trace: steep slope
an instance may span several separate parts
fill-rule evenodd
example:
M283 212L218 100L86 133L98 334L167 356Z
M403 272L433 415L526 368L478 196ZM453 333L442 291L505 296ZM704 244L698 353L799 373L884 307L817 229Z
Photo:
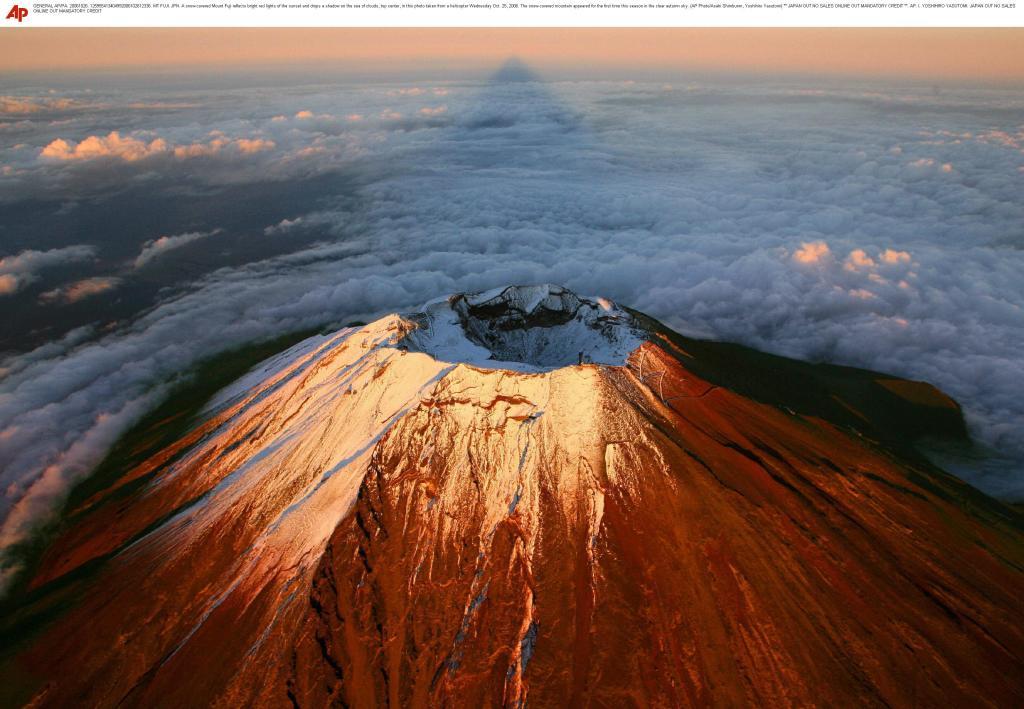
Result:
M1024 633L1019 626L1024 559L1020 516L924 462L908 444L916 434L964 435L958 406L930 386L852 369L803 364L727 345L689 340L613 303L544 286L456 296L427 304L421 312L309 339L265 363L216 398L186 437L140 462L76 508L35 569L30 591L13 617L31 617L34 630L3 661L9 699L36 705L478 706L693 705L1015 705L1024 701Z

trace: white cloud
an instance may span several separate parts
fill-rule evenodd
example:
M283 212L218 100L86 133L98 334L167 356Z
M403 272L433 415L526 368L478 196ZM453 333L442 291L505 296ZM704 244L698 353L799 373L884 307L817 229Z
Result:
M276 145L274 141L258 138L253 139L239 138L233 140L222 137L217 137L207 142L198 142L185 145L176 145L170 152L176 158L182 159L195 157L216 155L224 151L235 151L240 154L250 154L274 149Z
M131 162L155 155L168 152L167 142L158 138L148 142L128 136L122 137L116 130L105 136L90 136L77 143L59 139L53 140L40 151L40 157L59 160L89 160L103 158L115 158Z
M272 235L289 231L303 223L304 219L301 216L294 219L283 219L275 225L269 226L264 229L264 235Z
M17 254L0 259L0 296L13 294L38 279L40 271L49 268L93 259L95 252L95 247L87 245L75 245L46 251L24 250Z
M911 256L909 252L896 250L889 248L882 252L879 257L882 262L890 265L901 264L908 264L911 260Z
M76 281L40 294L40 300L46 303L56 303L69 304L115 289L120 285L122 279L115 277L93 277Z
M63 97L39 97L2 95L0 99L0 114L31 114L43 112L63 111L88 106L76 100Z
M189 232L176 235L164 236L145 242L141 251L134 261L134 268L141 268L153 260L169 251L179 248L189 243L221 233L222 229L215 229L210 231L200 232Z
M793 258L796 262L804 264L813 264L823 262L831 256L830 246L823 241L817 241L815 242L805 242L801 244L801 247L794 252Z
M129 135L123 136L116 130L105 136L91 135L78 142L58 138L53 140L40 150L39 158L60 161L86 161L102 159L113 159L128 162L134 162L158 156L172 156L178 159L215 155L223 151L235 151L242 154L248 154L274 149L275 141L259 138L229 138L218 136L208 141L174 145L162 138L155 138L149 141Z
M844 264L844 269L851 271L856 271L875 268L876 262L862 249L854 249L848 256Z

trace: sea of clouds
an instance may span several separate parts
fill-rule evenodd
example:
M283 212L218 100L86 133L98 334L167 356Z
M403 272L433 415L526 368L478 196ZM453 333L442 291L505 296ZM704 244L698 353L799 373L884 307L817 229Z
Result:
M956 472L1000 498L1024 500L1024 195L1024 95L1010 90L756 81L744 82L441 82L208 91L177 89L57 94L29 87L0 100L0 203L49 197L59 209L114 197L129 186L186 195L266 182L293 183L337 175L353 188L295 204L293 212L254 231L251 238L279 239L284 253L214 270L164 292L157 303L107 331L81 326L33 350L10 354L0 366L0 549L23 540L128 427L199 359L252 340L413 306L441 294L513 283L552 282L635 306L687 334L736 341L785 355L866 367L935 383L963 403L971 434L993 454ZM103 244L79 243L7 253L0 232L0 299L35 282L46 308L128 287L140 265L153 268L172 251L210 248L226 237L218 223L206 223L178 234L139 239L135 257L81 282L45 284L48 263L86 259Z

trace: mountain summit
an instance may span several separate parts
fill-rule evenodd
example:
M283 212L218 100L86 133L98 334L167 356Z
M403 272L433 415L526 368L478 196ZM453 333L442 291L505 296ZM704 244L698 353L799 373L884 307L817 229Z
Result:
M930 465L911 445L917 436L965 436L958 404L929 385L856 369L798 362L731 345L682 337L646 316L608 301L545 285L454 295L361 327L315 336L271 358L215 397L182 438L129 465L65 515L12 618L31 618L31 629L3 655L3 676L23 679L1 691L9 702L46 706L402 706L1019 705L1024 701L1024 631L1019 622L1024 546L1020 515Z

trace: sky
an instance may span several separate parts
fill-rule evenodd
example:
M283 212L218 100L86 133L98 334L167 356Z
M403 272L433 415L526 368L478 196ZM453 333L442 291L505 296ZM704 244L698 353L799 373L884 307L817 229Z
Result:
M321 72L324 67L355 73L393 73L408 77L439 71L450 77L471 77L511 56L519 56L549 76L600 76L690 71L779 73L981 81L1024 83L1024 29L916 28L741 28L591 29L569 28L531 29L382 28L374 29L53 29L7 32L4 36L5 71L162 70L177 67L225 69L262 67L272 72L297 63Z
M0 76L0 435L0 550L26 538L128 427L199 361L231 347L312 327L330 327L410 308L440 295L517 283L557 282L583 294L606 296L655 316L684 334L739 342L782 355L863 367L934 383L960 401L980 454L948 463L958 475L1002 499L1024 500L1024 102L1021 90L976 82L947 84L862 77L663 75L554 79L521 63L479 78L376 76L260 75L237 85L184 71L122 81L95 73L70 81L66 72Z

